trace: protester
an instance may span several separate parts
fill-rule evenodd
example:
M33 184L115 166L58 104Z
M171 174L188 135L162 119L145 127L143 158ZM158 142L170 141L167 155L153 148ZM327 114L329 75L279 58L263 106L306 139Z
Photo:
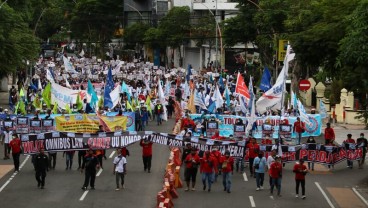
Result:
M64 151L63 154L63 158L65 155L66 161L66 170L69 170L67 169L71 170L72 168L73 160L75 152L76 151Z
M324 134L325 142L325 144L328 144L334 141L335 139L335 135L334 130L331 126L329 122L328 124L327 122Z
M49 161L47 155L44 154L44 148L42 148L39 150L39 154L35 157L35 169L36 171L35 176L38 183L37 187L43 189L44 189L45 184L46 172L49 171Z
M305 130L305 126L304 122L301 121L299 117L297 117L297 121L294 124L293 133L294 131L297 135L297 140L296 144L299 145L300 145L301 140L302 136L302 132L303 134Z
M186 158L190 153L191 155L192 150L191 143L187 143L183 149L182 154L181 161L183 161L183 165Z
M184 174L187 187L185 190L185 191L189 191L190 185L190 181L192 181L192 185L191 190L195 192L196 177L198 169L198 167L200 163L200 159L197 153L197 149L195 148L191 148L191 153L186 156L184 161L185 165L185 170Z
M357 147L362 148L362 157L359 161L359 169L362 169L364 165L365 161L366 154L368 145L368 141L367 140L364 136L364 133L361 133L359 138L357 140Z
M96 155L94 155L94 153L92 149L90 148L87 152L87 153L84 157L81 170L82 174L85 169L85 178L84 183L82 187L83 190L87 190L88 186L89 184L90 186L92 191L93 190L95 189L95 185L96 169L99 169L100 167L99 161Z
M221 158L221 153L218 148L217 146L213 146L212 148L211 155L215 160L214 159L214 164L216 168L217 172L216 170L214 177L214 182L217 182L218 175L221 175L221 170L222 170L220 162Z
M157 100L157 102L155 106L154 111L156 115L157 119L157 125L161 125L162 123L162 116L164 112L164 110L162 104L161 105L160 100Z
M275 185L277 190L277 195L280 196L281 196L281 188L282 174L282 170L281 157L277 155L275 158L275 162L272 163L270 167L270 174L272 179L272 183L270 191L271 195L273 195L273 192Z
M257 143L255 138L250 138L250 142L248 143L246 147L248 148L249 154L249 165L251 176L251 177L255 177L253 170L254 159L256 158L259 152L259 145Z
M259 152L257 157L254 159L253 166L253 172L255 172L256 176L256 183L257 187L256 190L258 191L264 189L263 187L264 177L265 171L267 166L267 162L265 157L263 157L263 152Z
M301 159L299 159L299 163L295 164L293 170L294 174L295 172L296 190L296 198L300 197L299 196L299 187L301 184L302 192L302 199L304 199L306 198L305 193L305 175L306 175L308 171L306 166L304 165L304 161L301 157Z
M270 187L272 186L272 182L271 169L271 164L275 161L276 153L277 153L275 149L272 149L271 154L268 156L267 161L267 166L269 178L269 183Z
M316 142L313 136L309 136L306 143L309 144L316 144ZM308 162L308 169L314 171L314 158L315 160L314 156L316 155L313 155L313 160L312 162Z
M356 140L352 139L352 134L348 134L347 137L347 138L344 142L344 144L346 148L347 149L351 149L350 146L350 145L354 145L355 147L355 141ZM348 168L352 169L353 167L353 161L348 159L347 157L347 168Z
M22 150L21 141L19 137L16 134L12 134L13 138L10 142L9 145L11 149L12 153L13 160L14 166L14 170L15 172L19 172L19 166L20 160L19 162L21 152Z
M120 181L121 178L121 186L124 190L124 178L127 172L127 170L126 166L127 162L126 158L123 154L121 150L122 149L117 149L117 155L114 159L113 163L114 165L113 170L113 174L116 175L116 189L114 190L119 191L120 189L120 185L119 187Z
M143 139L140 141L140 145L142 148L142 156L144 168L145 173L147 170L149 174L151 172L151 168L152 152L152 147L153 143L147 138L148 139Z
M78 153L78 170L82 169L81 168L82 163L83 159L86 154L86 150L79 150Z
M206 151L201 161L200 167L200 171L202 175L203 190L205 191L208 184L208 192L212 191L211 190L211 184L212 186L214 176L213 175L216 171L217 173L216 163L216 159L211 155L210 151Z
M221 157L220 161L222 170L223 178L223 183L224 191L227 191L227 193L231 193L231 180L233 172L234 158L230 156L230 151L228 150L226 150L224 156Z
M10 156L10 149L11 151L9 144L12 138L13 131L10 130L8 126L5 127L4 136L4 142L3 140L4 146L4 160L9 159L10 159L9 154Z

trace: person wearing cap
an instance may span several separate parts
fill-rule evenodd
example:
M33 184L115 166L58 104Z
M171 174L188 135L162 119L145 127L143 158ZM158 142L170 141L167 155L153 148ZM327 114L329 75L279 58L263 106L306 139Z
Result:
M270 169L270 175L272 179L272 183L270 191L270 194L273 195L273 192L275 185L277 190L277 195L280 196L281 196L281 187L282 175L282 171L281 156L277 155L276 157L275 155L275 161L271 164Z
M121 180L121 186L124 190L124 178L127 172L127 170L126 166L127 162L126 158L123 154L121 149L117 149L117 155L114 159L113 164L114 165L113 170L113 174L116 175L116 191L119 191L120 187L119 186L120 178Z
M193 147L192 149L191 147L191 153L187 155L184 161L185 165L185 170L184 174L187 187L185 190L185 191L189 191L190 185L190 181L192 181L192 186L191 190L195 192L196 177L198 169L198 165L200 164L200 158L197 153L197 149Z
M44 148L40 148L39 152L40 153L36 155L34 164L36 173L35 176L38 183L38 188L44 189L45 184L46 172L50 171L49 170L49 165L48 158L46 154L44 154Z
M267 164L266 158L263 156L263 152L259 152L257 157L254 159L253 168L253 172L255 173L256 177L256 184L257 186L256 191L262 190L263 188L264 177L265 171Z
M302 192L302 199L304 199L306 198L305 193L305 175L307 174L308 170L306 166L304 165L304 161L301 157L299 160L299 163L297 163L294 165L293 172L295 173L296 189L296 198L300 197L299 196L299 187L301 184Z
M296 144L299 145L300 145L301 140L302 136L302 133L306 132L305 131L305 123L301 121L299 117L297 117L297 121L294 124L293 133L294 131L297 135L297 140Z
M95 188L96 169L99 169L100 167L99 161L96 155L94 155L93 151L94 150L90 148L85 156L84 156L81 170L82 174L85 169L85 178L84 183L82 187L83 190L87 190L89 184L92 190L96 189Z
M226 150L224 155L220 158L221 167L223 176L223 183L224 191L228 192L226 193L231 193L231 181L233 170L234 162L234 158L230 156L230 151L228 150Z
M347 139L343 142L347 150L350 149L350 145L354 145L355 147L355 141L352 137L352 134L347 134ZM353 161L348 159L347 157L347 168L348 168L352 169L353 167Z
M160 102L160 100L157 100L156 104L154 108L154 112L156 115L157 121L157 125L161 125L162 123L162 116L164 112L164 110L163 106Z
M21 141L17 135L15 134L12 135L13 139L10 141L9 145L12 151L13 162L14 164L15 170L13 171L18 172L19 172L19 160L22 148L21 145Z
M152 149L153 143L147 138L145 139L140 140L140 145L142 148L142 156L144 167L144 171L148 171L149 174L151 170L152 153ZM149 136L150 138L150 135Z
M327 123L326 126L324 133L325 143L326 145L335 140L335 135L334 130L331 126L330 123Z
M200 172L202 175L203 190L205 191L208 184L208 192L212 191L211 190L211 186L213 182L213 175L216 171L217 167L216 166L216 159L211 155L210 151L206 151L201 161L200 168Z
M368 142L366 138L364 137L364 133L361 133L359 138L357 140L357 147L362 148L362 157L359 161L359 169L362 169L364 165L365 161L365 158L367 150Z

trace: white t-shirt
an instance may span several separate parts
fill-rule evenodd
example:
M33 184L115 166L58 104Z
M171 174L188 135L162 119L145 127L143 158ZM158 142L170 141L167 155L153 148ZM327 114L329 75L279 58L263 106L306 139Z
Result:
M8 132L4 131L4 142L5 144L9 144L12 139L13 132L11 131Z
M273 157L270 155L269 157L268 155L267 162L268 169L270 169L271 164L275 161Z
M126 158L120 155L118 157L117 155L114 159L113 164L114 164L116 165L115 170L115 171L119 173L123 173L124 171L124 164L128 163L127 162Z

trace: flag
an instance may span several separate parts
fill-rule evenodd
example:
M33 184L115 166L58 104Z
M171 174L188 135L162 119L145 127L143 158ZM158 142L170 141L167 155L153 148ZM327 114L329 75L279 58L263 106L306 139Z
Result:
M38 89L43 89L42 86L40 79L39 77L38 82Z
M190 77L192 74L191 70L192 68L192 67L189 63L188 66L186 74L186 82L189 82L190 78Z
M34 90L37 90L38 89L32 82L29 87Z
M44 102L47 106L49 109L51 105L51 82L49 82L46 86L42 93L42 97L44 101Z
M230 107L230 92L228 88L228 85L227 84L225 88L225 92L226 104L229 109Z
M128 87L125 82L124 80L121 87L121 92L125 92L129 101L131 101L131 93Z
M161 82L157 82L159 83L158 86L158 98L160 101L163 107L163 111L162 118L163 120L167 121L167 117L166 102L164 93L162 87Z
M291 49L290 45L288 45L283 67L274 85L260 97L256 103L256 107L258 112L263 113L267 111L268 110L281 110L283 105L283 100L284 96L283 95L285 88L285 84L287 76L289 64L290 61L294 59L295 55L295 53L291 53Z
M185 81L184 86L184 95L183 99L186 100L187 97L190 96L190 89L187 81Z
M52 111L53 114L57 114L58 112L58 106L57 102L54 102L54 105Z
M72 114L72 110L70 109L70 105L68 104L65 105L65 110L67 114Z
M188 111L189 109L191 113L194 114L196 113L196 111L194 99L195 95L194 94L194 90L193 90L190 96L188 103Z
M199 106L201 109L205 109L206 110L207 108L203 100L200 95L197 91L196 89L195 91L194 104L195 106Z
M19 107L18 105L19 110L22 115L26 115L27 114L26 110L25 105L22 99L20 99L19 103L18 101Z
M67 77L65 76L64 76L66 87L72 89L72 88L69 82L68 81Z
M208 112L210 113L214 113L216 109L216 103L211 99L210 99L208 108Z
M134 109L130 103L128 99L126 102L126 108L127 110L130 109L133 113L134 111Z
M213 79L212 72L210 75L210 81L212 84L214 80Z
M297 100L297 104L300 116L299 116L302 122L303 122L309 126L311 125L311 123L303 105L300 101L301 100Z
M319 113L321 116L321 118L326 118L327 116L327 111L325 105L322 100L321 98L320 100Z
M69 61L67 57L63 56L63 60L65 69L66 72L73 73L78 73L74 68L70 61Z
M253 79L250 75L249 88L249 92L250 98L248 106L249 110L250 113L252 109L251 108L255 106L251 104L253 103L252 102L255 98L253 87Z
M97 101L98 103L98 98L93 86L90 80L88 80L87 90L87 94L89 94L91 96L90 105L92 109L94 109L96 105Z
M224 82L222 76L223 75L220 75L219 80L218 82L221 88L222 88L226 87L224 86Z
M151 101L151 99L149 95L148 94L145 102L145 103L147 107L147 111L151 113L152 115Z
M293 91L292 89L291 91L291 104L293 107L293 109L296 109L297 107L297 96L296 95Z
M85 53L83 49L82 49L80 53L79 52L79 56L84 57Z
M78 92L77 98L76 102L77 110L81 110L83 107L83 102L81 100L80 96L80 92Z
M50 82L52 82L53 84L54 80L53 75L52 74L50 70L51 69L47 69L47 70L46 74L47 72L46 77Z
M41 101L38 94L36 94L36 96L32 104L36 109L41 109L42 106Z
M239 98L239 102L241 110L244 114L247 114L248 110L248 106L246 102L246 98L244 96L240 95Z
M245 97L246 99L250 99L249 91L244 81L244 80L243 76L241 76L240 71L237 76L236 88L235 91L236 93L241 95Z
M165 88L165 92L164 92L166 96L170 96L171 87L171 83L167 80L166 81Z
M221 108L223 105L224 101L221 94L219 90L219 88L217 85L214 93L214 96L216 105L216 109L219 108Z
M104 95L104 107L107 107L111 109L113 108L113 103L110 94L111 92L114 88L114 84L112 76L112 72L111 68L109 68L107 77L105 86Z
M265 68L261 79L260 89L265 92L269 90L272 86L271 85L271 75L269 70L266 66Z
M253 88L252 81L252 77L250 77L249 87L250 91L250 97L249 107L250 117L248 119L248 123L246 129L246 133L248 133L248 135L252 133L251 131L253 127L253 124L257 119L255 112L255 98Z

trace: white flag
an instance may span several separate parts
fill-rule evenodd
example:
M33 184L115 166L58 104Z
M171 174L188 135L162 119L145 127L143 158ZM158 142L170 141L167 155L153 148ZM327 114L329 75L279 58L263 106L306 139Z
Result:
M163 107L163 111L162 118L163 120L167 121L167 114L166 103L165 94L164 94L162 86L160 80L158 83L158 98L160 101Z
M216 105L216 109L219 108L223 107L224 101L221 94L219 90L219 88L217 85L214 93L214 96Z
M309 127L311 124L311 123L303 105L300 101L301 100L297 100L297 105L299 112L301 121L308 125Z
M83 49L82 49L80 53L78 54L82 57L84 57L85 53Z
M195 95L194 100L194 104L195 106L199 106L201 109L205 109L206 110L207 108L205 104L203 99L202 99L200 95L197 91L198 90L195 90L194 95Z
M321 118L326 118L327 116L327 111L325 105L322 101L322 99L320 99L320 102L319 113L321 116Z
M64 56L63 57L64 66L66 71L67 72L74 73L78 73L74 68L70 61Z
M68 81L67 77L65 75L64 77L66 85L66 87L72 89L72 88L69 82Z
M269 110L280 110L283 105L282 106L283 100L283 95L285 88L285 84L289 67L288 66L290 61L294 59L295 55L295 53L291 54L291 48L288 44L286 56L284 61L284 65L275 83L272 87L259 98L256 104L257 110L258 112L263 113Z
M52 83L54 83L55 82L49 69L47 69L47 71L46 78Z

